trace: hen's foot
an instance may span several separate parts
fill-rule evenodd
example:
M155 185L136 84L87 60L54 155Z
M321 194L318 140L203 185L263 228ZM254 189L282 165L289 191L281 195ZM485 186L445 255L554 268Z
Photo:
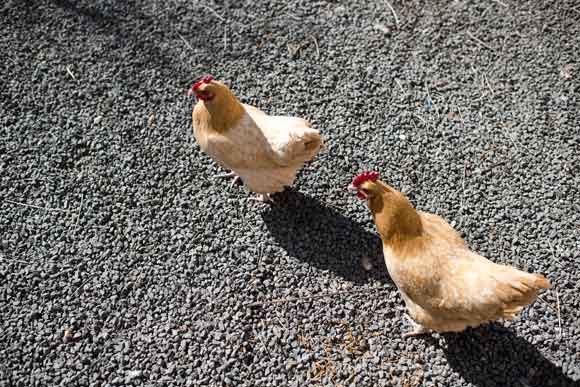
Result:
M270 194L259 194L256 196L250 197L248 200L266 203L273 204L274 202L275 201L271 198Z
M407 314L405 314L405 319L409 322L412 327L412 330L407 332L403 333L403 338L405 338L423 335L431 332L430 331L430 330L417 323Z
M228 178L232 177L234 178L231 183L229 187L233 187L237 182L241 180L241 178L236 174L233 171L228 173L223 174L219 174L212 177L217 178Z

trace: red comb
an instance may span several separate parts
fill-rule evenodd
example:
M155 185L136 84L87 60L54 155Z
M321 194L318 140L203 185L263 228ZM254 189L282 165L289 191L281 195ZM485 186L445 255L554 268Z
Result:
M214 79L213 76L209 75L207 75L193 85L191 89L193 91L197 90L202 84L207 84L211 82Z
M379 176L380 176L378 172L370 172L364 171L353 179L352 184L354 187L358 187L365 182L371 180L369 181L374 181L378 180Z

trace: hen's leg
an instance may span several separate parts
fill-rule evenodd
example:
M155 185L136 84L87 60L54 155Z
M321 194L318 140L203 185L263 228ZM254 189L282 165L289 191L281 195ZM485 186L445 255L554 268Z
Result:
M240 179L240 177L232 171L232 172L227 173L223 174L219 174L212 177L217 178L227 178L234 177L234 178L230 186L233 187Z
M412 327L412 330L408 332L403 333L403 338L405 338L422 335L430 332L430 330L417 323L407 314L405 314L405 319L409 322Z
M275 201L271 198L269 193L265 194L259 194L256 196L250 197L249 200L254 201L273 204L274 202Z

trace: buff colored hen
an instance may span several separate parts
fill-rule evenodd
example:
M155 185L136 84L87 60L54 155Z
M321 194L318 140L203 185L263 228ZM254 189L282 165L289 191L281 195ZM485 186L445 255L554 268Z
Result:
M270 194L281 191L287 186L292 185L300 168L315 157L323 144L319 131L312 128L308 122L300 118L281 116L271 116L255 107L241 103L227 86L208 75L192 86L190 93L199 99L192 112L192 122L194 135L202 150L222 166L233 171L222 176L240 178L249 190L259 194L256 199L266 202L272 202Z
M383 243L384 258L390 275L398 288L406 305L414 330L403 335L406 337L425 333L431 330L439 332L456 332L494 320L512 318L526 306L534 301L539 291L551 287L549 282L543 275L524 272L509 266L496 264L470 250L458 233L442 218L433 214L417 211L403 194L380 181L376 172L365 172L355 178L349 187L361 199L366 200Z

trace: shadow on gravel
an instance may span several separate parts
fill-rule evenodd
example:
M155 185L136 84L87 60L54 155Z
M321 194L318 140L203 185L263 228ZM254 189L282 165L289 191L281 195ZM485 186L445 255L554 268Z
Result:
M167 74L172 79L180 75L187 78L178 82L191 81L191 75L183 73L173 52L167 47L163 47L158 43L162 41L168 43L181 37L191 49L192 44L194 53L203 52L212 53L214 48L210 44L210 38L208 29L203 27L204 19L199 18L196 24L186 26L179 23L171 24L179 17L178 10L168 6L160 6L157 10L157 15L153 14L155 8L147 11L141 7L139 2L115 1L102 2L86 0L52 0L53 4L81 17L85 28L91 29L95 35L114 34L116 48L123 47L130 50L133 54L131 66L140 66L147 69L154 68ZM199 37L194 43L188 43L195 36Z
M519 386L526 387L545 387L552 386L556 387L579 386L579 383L566 376L561 369L547 359L530 343L524 339L516 336L512 331L496 323L482 327L471 329L461 334L444 334L447 347L443 348L450 367L457 372L468 382L479 387Z
M357 223L324 204L313 198L289 189L282 193L275 196L276 204L271 206L262 216L271 234L278 244L286 250L288 254L323 270L330 270L347 280L357 283L365 283L372 279L384 283L390 283L391 281L384 263L380 239L377 235L366 230ZM366 272L361 263L361 257L367 257L372 265L372 269Z

